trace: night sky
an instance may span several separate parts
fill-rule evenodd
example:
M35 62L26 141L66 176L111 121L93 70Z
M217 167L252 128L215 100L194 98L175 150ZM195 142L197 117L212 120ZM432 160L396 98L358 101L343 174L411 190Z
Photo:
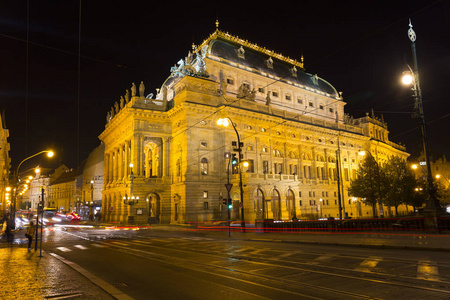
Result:
M422 145L416 121L411 118L414 102L409 89L401 85L399 79L405 67L405 60L412 65L411 45L407 33L410 17L417 36L416 46L423 98L432 155L450 157L449 126L450 99L448 95L450 72L450 52L449 31L450 1L290 1L286 2L240 1L217 1L217 5L209 1L170 2L166 5L149 1L81 1L81 68L78 74L79 28L79 1L29 1L28 68L27 63L27 0L0 2L0 109L5 111L13 170L21 160L44 149L53 148L59 161L74 169L100 143L98 136L104 129L107 111L133 83L145 82L147 94L158 88L170 74L170 67L186 56L193 43L199 44L214 32L216 18L220 21L219 29L297 60L304 55L306 72L319 75L343 93L347 113L357 118L372 110L388 123L392 142L406 144L408 152L415 156L420 153ZM40 157L31 161L29 167L39 164L49 164L45 158ZM79 148L77 132L79 122Z

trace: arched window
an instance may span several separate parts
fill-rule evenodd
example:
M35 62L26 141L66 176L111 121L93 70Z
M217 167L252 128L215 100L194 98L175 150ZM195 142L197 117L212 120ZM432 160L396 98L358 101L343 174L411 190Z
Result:
M279 193L275 188L272 192L272 205L273 219L276 220L281 220L281 208L280 195Z
M208 160L206 158L202 158L201 161L200 165L200 169L201 175L208 175Z
M296 214L295 201L294 192L290 189L289 189L286 196L286 207L288 214L289 220L296 219Z

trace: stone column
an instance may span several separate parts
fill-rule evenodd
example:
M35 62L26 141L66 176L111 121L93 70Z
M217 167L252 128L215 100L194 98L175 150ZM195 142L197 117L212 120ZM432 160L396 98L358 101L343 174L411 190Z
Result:
M108 173L108 168L109 156L108 154L104 154L104 184L107 184L109 180Z
M122 145L119 145L118 152L118 180L122 180L123 178L123 150Z
M136 172L137 164L137 152L138 154L137 147L137 140L138 140L136 135L134 135L131 140L131 162L133 165L133 169L134 174Z
M144 136L142 135L140 135L140 154L140 164L139 175L142 176L144 175L145 156L144 153Z
M124 158L125 170L124 177L127 178L128 178L129 172L129 163L130 165L129 158L129 143L127 139L125 142L125 160Z

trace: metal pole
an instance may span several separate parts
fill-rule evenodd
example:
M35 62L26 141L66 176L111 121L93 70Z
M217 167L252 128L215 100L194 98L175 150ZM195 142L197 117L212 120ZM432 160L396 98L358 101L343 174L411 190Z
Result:
M412 53L414 62L414 72L412 72L413 78L413 86L415 101L415 105L416 113L412 116L419 119L419 129L422 136L423 148L427 166L427 173L428 191L429 197L427 205L433 214L434 220L437 227L437 213L441 210L441 206L438 199L435 197L436 189L434 186L431 168L431 165L426 126L425 116L424 116L422 96L420 85L418 67L415 43L416 38L416 34L412 28L411 20L410 19L408 34L408 36L411 42Z
M43 234L43 224L44 204L45 203L44 196L44 188L42 188L41 193L42 206L41 215L41 230L40 236L41 234L40 245L40 253L39 257L42 257L42 252Z
M339 146L338 147L338 149L336 152L336 165L337 173L336 171L337 177L337 183L338 197L339 215L339 219L342 220L342 201L341 197L340 178L340 164L339 160L340 154ZM338 145L339 145L339 139L338 140Z
M38 205L36 212L37 212L36 217L36 222L35 239L35 251L37 251L38 238L39 220L39 215L40 211L39 209L41 200L39 200ZM41 221L42 223L42 220Z
M230 233L231 229L230 227L231 217L230 209L229 205L231 200L230 197L230 191L227 187L227 198L226 205L227 209L228 231L228 237L230 237ZM228 161L227 176L227 183L229 186L230 182L230 164L232 155L231 154Z
M239 180L240 196L241 216L241 227L245 232L245 225L244 208L244 204L243 193L244 195L243 188L242 176L241 159L241 148L240 137L238 132L234 124L231 119L228 118L237 136L238 142L238 153L239 157L238 161L239 171Z

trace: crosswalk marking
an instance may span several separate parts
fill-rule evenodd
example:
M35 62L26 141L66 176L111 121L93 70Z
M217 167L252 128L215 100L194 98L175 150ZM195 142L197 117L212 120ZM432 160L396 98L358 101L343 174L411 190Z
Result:
M238 249L233 252L236 252L238 253L250 250L255 250L255 248L251 247L245 247Z
M371 272L378 264L382 259L383 258L371 256L369 259L364 260L359 266L354 269L355 271L366 272Z
M152 244L152 242L147 241L133 240L134 243L148 245Z
M434 281L440 281L439 271L437 266L436 263L435 263L428 261L419 261L417 268L417 278L420 279Z
M315 261L320 262L330 260L335 258L337 256L334 254L328 253L323 255L322 255L314 259Z
M303 252L301 251L290 251L283 254L281 254L277 257L282 258L286 258L293 255L297 254L301 254Z
M68 252L73 251L71 249L64 247L57 247L57 249L63 252Z
M115 241L116 242L112 242L112 244L114 244L122 246L129 246L129 243L127 243Z
M88 249L88 248L82 245L75 245L73 246L79 249L84 250Z

